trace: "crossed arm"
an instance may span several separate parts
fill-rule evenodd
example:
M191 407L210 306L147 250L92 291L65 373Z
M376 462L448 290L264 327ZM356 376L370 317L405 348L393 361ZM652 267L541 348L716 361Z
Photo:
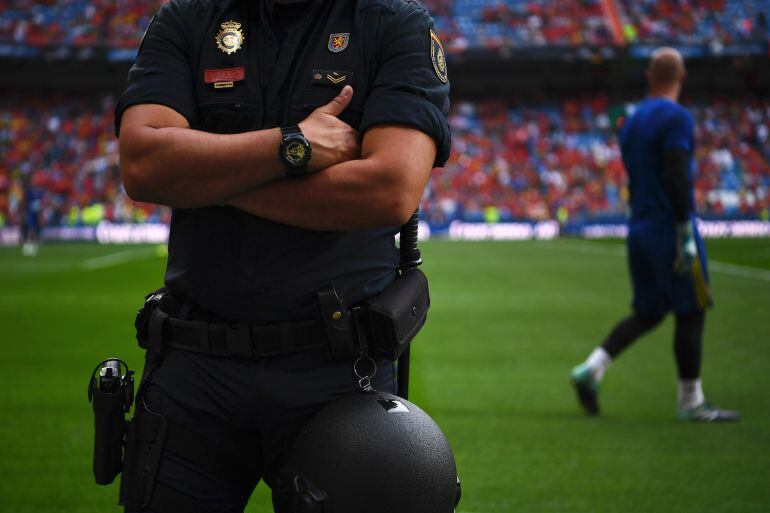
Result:
M218 135L191 129L186 119L174 110L160 105L144 104L127 109L121 121L120 150L122 178L128 195L136 200L167 205L176 208L192 208L216 205L230 205L261 218L302 228L320 230L352 230L404 224L418 205L437 151L435 141L423 132L402 125L383 125L372 128L363 136L359 159L343 151L337 162L305 178L285 179L283 165L278 157L280 134L278 128L232 135Z
M295 180L277 180L229 200L229 204L259 217L302 228L318 230L351 230L404 224L417 207L429 177L436 151L434 140L422 132L401 126L384 125L370 129L363 138L360 158L335 165L308 177Z

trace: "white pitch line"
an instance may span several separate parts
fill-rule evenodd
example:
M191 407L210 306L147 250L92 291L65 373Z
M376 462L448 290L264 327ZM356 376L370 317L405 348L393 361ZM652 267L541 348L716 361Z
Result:
M81 267L88 271L100 269L123 264L135 261L143 260L158 254L155 247L136 248L89 259L82 262Z
M770 282L770 271L753 267L734 264L713 260L708 260L709 269L719 273L755 279Z
M625 257L626 253L625 246L616 245L608 243L601 243L582 241L575 241L568 239L564 240L559 240L551 242L543 242L542 245L553 244L558 246L567 245L571 250L583 253L592 254L618 256Z
M709 270L722 274L753 279L770 282L770 270L729 263L716 260L708 259L708 264ZM582 242L567 244L569 250L573 250L579 252L593 254L598 254L625 257L626 253L625 248L615 247L605 243ZM548 244L558 244L556 247L565 246L559 242L554 243L543 243L543 245Z

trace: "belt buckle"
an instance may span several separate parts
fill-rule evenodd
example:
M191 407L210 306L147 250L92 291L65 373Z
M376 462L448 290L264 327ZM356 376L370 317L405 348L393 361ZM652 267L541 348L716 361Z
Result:
M247 358L253 358L251 338L251 326L239 324L235 325L226 324L224 333L226 346L230 355Z

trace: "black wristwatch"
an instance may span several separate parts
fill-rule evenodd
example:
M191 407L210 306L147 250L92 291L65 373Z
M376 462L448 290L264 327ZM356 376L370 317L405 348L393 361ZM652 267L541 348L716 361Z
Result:
M312 153L312 149L310 143L304 136L298 125L281 128L282 139L279 152L281 160L287 166L287 177L294 177L303 176L309 174L308 164L311 159Z

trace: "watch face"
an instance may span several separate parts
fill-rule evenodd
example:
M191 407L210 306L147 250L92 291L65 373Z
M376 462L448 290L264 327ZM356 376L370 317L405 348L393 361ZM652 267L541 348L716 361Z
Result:
M300 138L296 138L288 141L284 150L284 155L287 161L293 166L297 166L297 167L306 165L309 159L308 150L308 146L305 140Z

